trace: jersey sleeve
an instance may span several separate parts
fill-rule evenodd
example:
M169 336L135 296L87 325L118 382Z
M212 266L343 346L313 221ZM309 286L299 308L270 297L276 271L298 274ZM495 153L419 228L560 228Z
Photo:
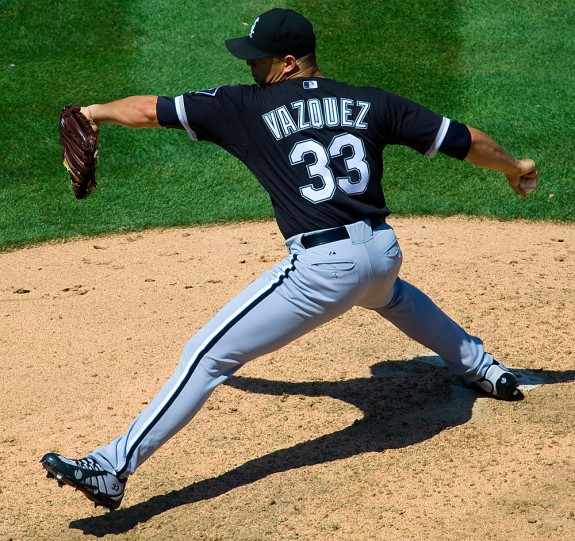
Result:
M380 113L382 117L383 136L387 144L394 144L407 146L428 157L433 157L440 149L448 132L451 123L450 119L436 113L424 106L395 94L383 91L382 96Z
M452 119L446 134L439 148L440 152L458 160L464 160L467 156L471 147L471 134L468 127L466 125Z
M241 159L247 150L248 133L246 127L245 118L241 110L242 96L241 87L218 87L195 92L190 92L174 97L160 96L157 102L156 111L159 124L164 127L185 130L191 139L197 141L207 141L217 144Z

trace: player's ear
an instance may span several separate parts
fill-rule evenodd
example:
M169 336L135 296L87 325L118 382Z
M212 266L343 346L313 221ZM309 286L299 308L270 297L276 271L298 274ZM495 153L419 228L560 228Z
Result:
M297 69L297 59L292 55L286 55L284 58L284 73L291 73L295 70Z

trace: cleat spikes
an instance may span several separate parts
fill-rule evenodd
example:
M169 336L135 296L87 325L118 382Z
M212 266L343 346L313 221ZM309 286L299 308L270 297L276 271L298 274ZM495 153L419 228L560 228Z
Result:
M40 461L47 473L47 478L54 478L60 487L66 484L80 492L87 498L93 502L96 508L100 506L109 511L113 511L119 507L124 495L125 479L121 479L114 474L105 470L91 457L86 457L78 460L68 459L55 453L48 453Z

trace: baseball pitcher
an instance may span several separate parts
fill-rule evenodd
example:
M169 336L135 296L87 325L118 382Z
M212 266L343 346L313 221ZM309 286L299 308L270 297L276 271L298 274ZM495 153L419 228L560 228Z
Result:
M536 186L538 174L533 160L514 158L486 134L407 99L377 88L353 86L324 77L315 60L316 39L311 23L298 12L274 8L256 18L247 36L226 40L227 49L250 68L256 85L221 86L174 96L133 96L113 102L73 108L96 134L102 124L113 123L129 127L163 127L185 131L192 141L210 141L242 160L268 193L279 228L286 240L287 256L235 297L185 345L176 371L146 408L116 439L79 459L69 459L52 452L40 459L50 478L79 489L89 499L112 510L120 507L128 477L149 457L193 418L214 389L250 360L276 350L357 305L375 311L413 339L443 357L449 369L482 392L501 400L521 399L516 376L484 349L482 341L466 332L418 289L398 277L403 257L393 229L386 221L389 213L382 186L383 152L387 145L404 145L431 159L437 152L503 173L514 193L524 197ZM89 189L80 189L81 175L76 172L72 179L75 191L86 197L94 187L93 150L90 159ZM64 161L73 162L68 148ZM70 173L81 170L68 164Z

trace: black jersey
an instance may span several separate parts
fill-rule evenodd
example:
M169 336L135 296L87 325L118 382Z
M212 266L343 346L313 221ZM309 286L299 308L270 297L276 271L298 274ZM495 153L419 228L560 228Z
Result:
M157 107L159 125L186 130L192 139L210 141L220 146L243 161L269 194L280 230L286 238L301 233L344 225L368 218L386 217L390 213L386 205L381 181L383 170L383 150L388 143L405 145L431 157L441 146L450 125L450 120L414 102L377 88L357 87L323 78L299 78L261 87L254 85L224 86L198 92L190 92L174 98L159 97Z

